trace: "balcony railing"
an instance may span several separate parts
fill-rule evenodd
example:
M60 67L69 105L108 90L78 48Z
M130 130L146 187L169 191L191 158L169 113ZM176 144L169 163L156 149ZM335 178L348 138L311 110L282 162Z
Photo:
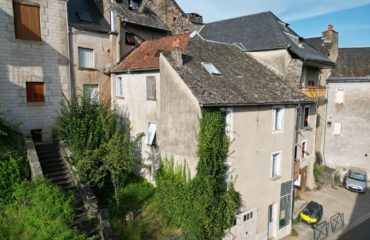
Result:
M299 88L304 94L313 99L316 100L320 98L325 98L326 96L326 87L316 86L300 86L300 88Z

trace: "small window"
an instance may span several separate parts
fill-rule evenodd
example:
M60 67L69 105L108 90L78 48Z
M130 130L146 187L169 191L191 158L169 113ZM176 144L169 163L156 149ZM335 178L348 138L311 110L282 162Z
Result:
M149 126L145 141L146 144L149 145L155 145L156 129L156 124L154 123L150 123Z
M306 154L306 142L302 142L302 144L301 151L302 149L301 155L302 159L305 158Z
M335 103L340 104L344 103L344 90L338 90L338 88L335 92Z
M142 0L129 0L129 9L132 10L139 12L141 12L142 8Z
M80 68L90 68L90 69L94 68L94 62L93 49L84 48L78 47L79 65Z
M237 224L237 219L235 217L233 220L233 224L231 225L236 226Z
M232 164L231 162L226 162L225 166L226 170L224 178L225 178L226 185L226 189L228 190L230 185L231 176Z
M201 62L202 65L207 71L210 75L221 75L221 73L212 63L206 62Z
M342 126L341 122L334 122L333 135L339 135L341 134Z
M310 109L308 106L304 108L304 126L305 128L309 127L309 113Z
M40 18L39 7L35 6L27 5L13 2L14 14L15 34L17 39L30 40L37 41L41 41Z
M98 100L99 98L99 88L98 84L84 84L83 86L83 90L84 96L86 99L93 100Z
M45 101L44 92L44 83L42 82L26 82L27 100L27 102L43 102Z
M253 219L253 212L248 212L250 213L245 214L243 218L244 223L245 222L251 219Z
M32 131L31 129L31 134L33 142L36 143L41 143L42 141L42 129L33 129Z
M147 100L156 100L156 80L154 76L147 76L146 81L146 88Z
M228 139L232 139L233 135L233 108L221 108L222 113L223 112L225 119L225 124L226 122L225 129L225 134L230 138Z
M269 177L273 178L279 176L280 176L281 157L281 154L279 153L275 153L277 154L272 154L271 161L271 176Z
M273 111L273 129L274 131L281 130L282 130L283 116L283 108L274 108Z
M117 77L116 79L115 77L115 96L118 97L123 97L122 81L122 78L121 77Z

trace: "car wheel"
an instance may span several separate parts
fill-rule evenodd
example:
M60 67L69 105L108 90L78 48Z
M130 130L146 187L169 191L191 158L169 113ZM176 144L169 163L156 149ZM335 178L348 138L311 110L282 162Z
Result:
M318 224L315 223L311 224L312 229L315 229L317 225Z

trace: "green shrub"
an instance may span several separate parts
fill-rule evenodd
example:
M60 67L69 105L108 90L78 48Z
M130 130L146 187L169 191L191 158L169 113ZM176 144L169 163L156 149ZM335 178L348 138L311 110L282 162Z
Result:
M84 235L73 229L68 228L67 224L71 223L74 218L74 199L72 194L63 192L60 188L55 186L47 180L37 179L31 182L27 180L15 186L13 195L14 199L12 203L5 205L2 211L0 211L0 239L45 240L53 239L64 240L82 240L87 238Z
M226 229L230 227L240 204L240 196L234 189L232 182L227 184L225 180L226 170L225 161L227 157L229 144L229 140L225 133L225 119L221 112L217 110L210 110L202 109L202 117L200 120L200 131L198 137L198 153L199 161L197 167L197 172L194 179L190 179L190 174L186 165L176 167L173 160L167 160L161 161L161 166L157 173L156 180L157 185L156 198L159 210L165 220L177 227L182 229L186 232L191 232L194 239L215 239L222 238Z

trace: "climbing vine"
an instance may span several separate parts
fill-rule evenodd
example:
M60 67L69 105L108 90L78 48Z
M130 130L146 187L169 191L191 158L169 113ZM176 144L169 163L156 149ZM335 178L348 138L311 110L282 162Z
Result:
M202 109L202 116L200 120L200 131L198 135L198 153L199 161L196 169L197 173L193 179L190 179L189 171L186 165L176 167L172 160L162 160L161 167L157 174L157 195L159 210L165 219L188 232L196 239L214 239L223 238L225 230L231 226L234 217L240 204L240 198L239 193L235 191L232 181L227 187L225 176L227 170L225 163L227 156L230 142L228 138L225 134L225 119L223 115L220 111L211 109Z

